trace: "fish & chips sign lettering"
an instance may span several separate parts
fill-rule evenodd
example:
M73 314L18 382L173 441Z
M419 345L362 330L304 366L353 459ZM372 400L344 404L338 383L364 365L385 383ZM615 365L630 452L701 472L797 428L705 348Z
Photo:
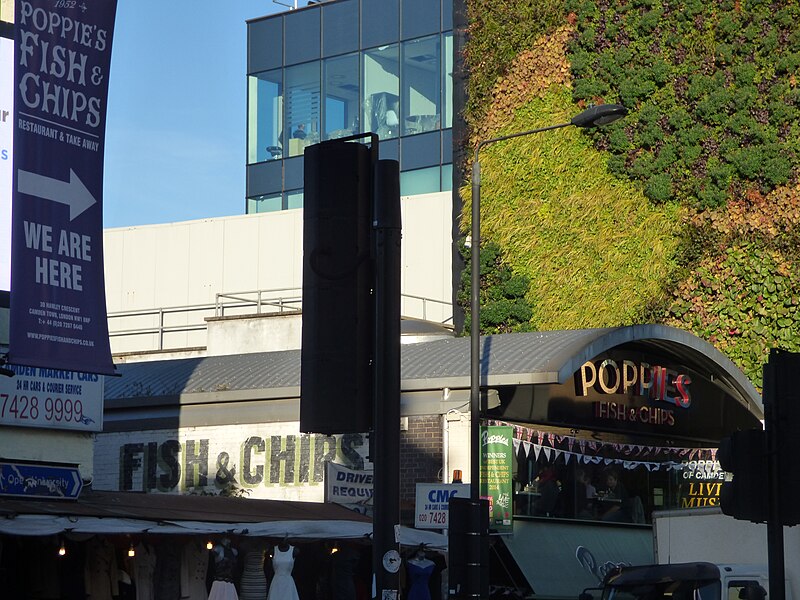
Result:
M80 22L54 11L48 11L29 2L21 2L21 25L25 27L21 34L21 66L29 70L22 76L20 84L21 97L26 107L61 117L82 125L97 127L101 121L102 94L85 93L87 88L101 85L105 76L102 66L92 65L87 69L88 55L73 48L89 48L102 53L107 49L108 31L94 24ZM39 35L44 33L73 44L51 44L49 40ZM44 80L39 73L50 75L52 80ZM94 146L98 142L84 141ZM85 145L83 139L76 144Z

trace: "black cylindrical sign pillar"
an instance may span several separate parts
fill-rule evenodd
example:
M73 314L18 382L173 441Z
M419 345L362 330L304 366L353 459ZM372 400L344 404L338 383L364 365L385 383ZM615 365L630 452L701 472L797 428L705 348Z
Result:
M374 438L373 559L377 598L399 599L399 570L401 566L395 529L400 523L399 495L400 491L400 362L401 222L399 180L399 162L392 160L379 160L376 167L374 201L373 238L375 273L375 356L374 375L375 381L373 430Z

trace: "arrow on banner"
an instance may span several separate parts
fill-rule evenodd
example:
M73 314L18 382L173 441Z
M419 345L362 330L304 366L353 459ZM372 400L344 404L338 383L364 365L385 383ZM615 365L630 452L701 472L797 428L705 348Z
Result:
M70 222L96 203L96 200L73 170L70 168L70 178L67 182L19 169L18 174L18 192L34 196L59 203L68 205L70 210Z

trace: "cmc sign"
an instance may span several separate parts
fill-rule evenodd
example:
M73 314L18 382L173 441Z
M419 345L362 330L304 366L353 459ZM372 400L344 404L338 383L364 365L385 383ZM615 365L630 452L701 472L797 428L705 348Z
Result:
M444 529L448 528L449 520L449 500L455 496L470 498L470 484L426 484L418 483L416 487L415 520L415 528Z

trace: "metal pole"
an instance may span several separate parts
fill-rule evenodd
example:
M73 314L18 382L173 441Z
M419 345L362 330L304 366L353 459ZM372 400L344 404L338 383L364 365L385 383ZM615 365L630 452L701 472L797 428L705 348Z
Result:
M471 447L470 496L473 501L480 500L480 469L481 457L480 434L480 420L485 408L482 404L480 389L480 226L480 201L481 175L479 159L479 151L483 146L497 142L570 126L571 121L559 124L497 137L479 142L475 148L472 169L471 253L471 285L470 308L471 315L470 336L471 347L470 356L470 383Z
M623 107L616 105L608 105L604 107L591 107L578 115L568 122L506 135L480 141L475 148L472 167L471 254L471 284L470 307L471 316L470 333L470 413L471 419L470 442L471 446L470 497L472 502L479 502L481 490L480 479L482 454L480 428L481 417L486 409L480 391L480 205L481 173L479 159L479 152L482 147L493 143L570 126L590 127L609 123L623 116L627 112ZM485 520L488 526L488 514Z
M372 243L375 260L375 326L374 415L373 430L375 437L374 449L373 544L373 573L375 573L377 598L399 598L399 544L395 537L395 528L400 522L400 374L401 222L399 180L399 162L392 160L379 160L375 169Z
M785 563L783 530L780 500L780 481L778 431L779 433L778 417L780 409L777 396L778 358L774 350L772 350L768 361L763 370L764 379L763 400L765 412L765 426L767 449L767 465L769 490L768 500L767 542L768 558L769 596L771 600L785 600Z
M481 461L480 428L481 405L480 392L480 240L480 198L481 176L478 155L481 144L476 147L472 173L471 259L471 296L470 305L471 317L470 340L471 344L470 383L471 449L472 447L470 478L470 497L474 502L480 499L480 465Z

